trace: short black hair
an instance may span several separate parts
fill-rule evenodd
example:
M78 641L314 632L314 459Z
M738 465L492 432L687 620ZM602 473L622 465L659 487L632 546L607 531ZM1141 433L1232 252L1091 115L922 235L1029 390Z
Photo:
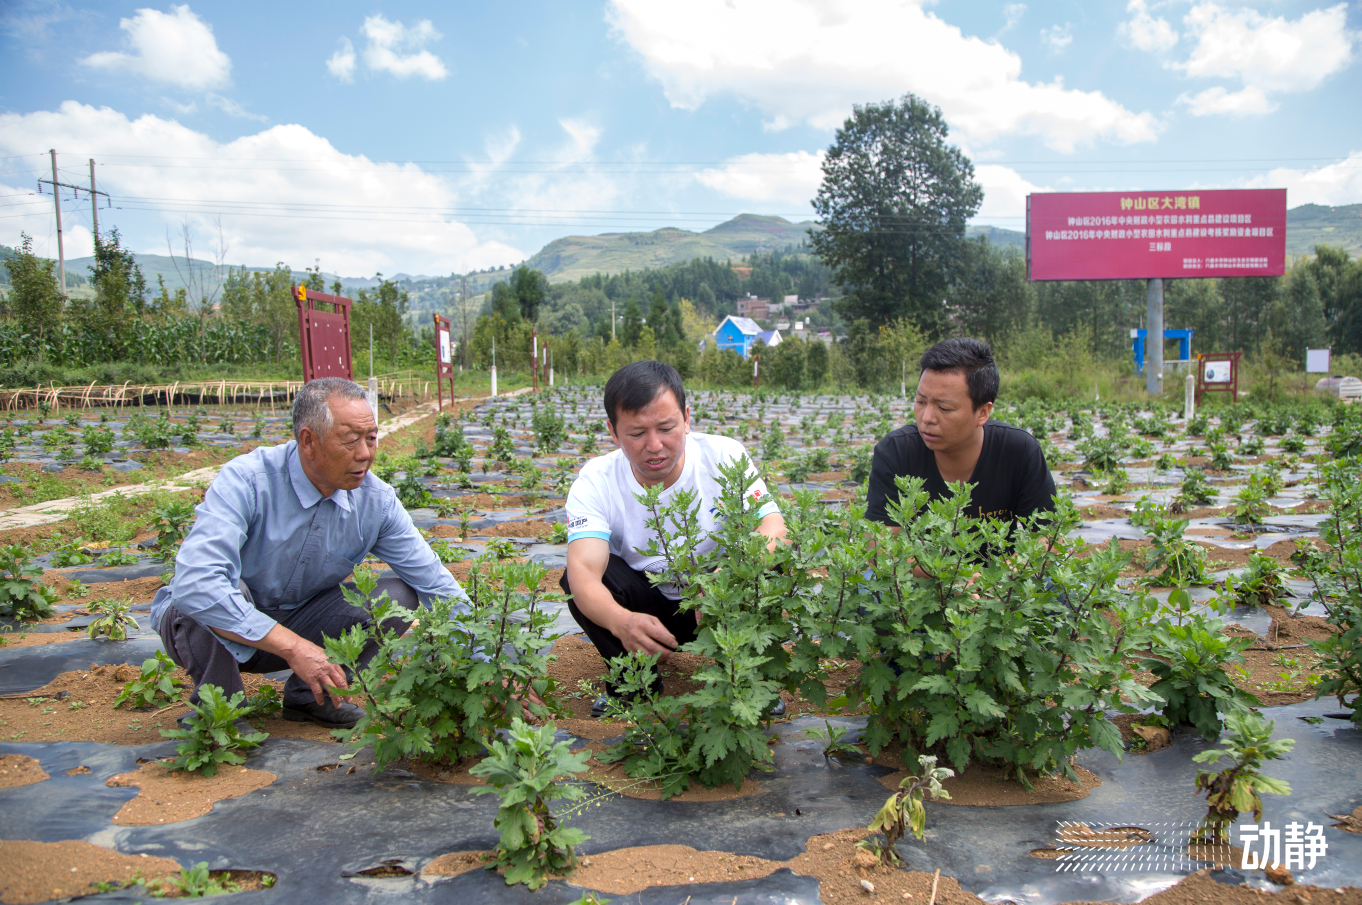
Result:
M969 397L975 410L986 403L991 403L996 400L1000 384L1000 377L989 344L972 338L957 337L940 341L922 354L919 364L920 371L958 372L965 375Z
M604 407L611 426L615 425L619 411L636 412L651 404L664 389L672 392L680 409L685 412L686 398L680 375L671 365L655 360L640 360L619 368L608 380L604 392Z

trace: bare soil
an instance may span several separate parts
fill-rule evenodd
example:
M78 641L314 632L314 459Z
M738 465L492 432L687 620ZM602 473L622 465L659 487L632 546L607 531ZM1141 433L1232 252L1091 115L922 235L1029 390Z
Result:
M128 884L138 875L148 878L161 878L179 875L181 864L170 858L123 854L82 841L67 841L48 843L23 840L0 841L0 901L8 905L29 905L59 898L69 898L93 893L95 883Z
M40 765L39 761L31 757L18 754L0 754L0 788L10 788L33 784L44 781L50 778Z
M951 796L949 800L943 799L938 803L967 806L1013 806L1072 801L1087 797L1093 788L1101 785L1101 779L1081 766L1072 765L1080 781L1070 780L1062 774L1035 774L1028 771L1029 790L1016 779L1015 772L1002 767L975 763L970 765L960 774L944 781L942 785ZM891 791L898 791L900 782L909 774L901 769L877 780ZM882 766L899 767L899 753L885 750L874 761Z
M89 741L128 745L138 745L161 741L158 729L172 729L177 718L190 711L186 704L177 704L145 711L114 707L113 702L126 682L136 679L140 673L140 664L93 665L88 670L64 672L47 685L23 695L0 698L0 736L11 740L36 741ZM255 722L274 737L290 737L334 742L327 730L314 724L286 721L276 715ZM263 684L273 684L282 692L282 683L271 683L260 675L242 674L247 694L252 694ZM175 674L186 682L188 677L181 669Z
M141 765L137 771L115 775L105 782L109 787L138 787L139 795L124 804L111 821L118 825L156 825L179 822L208 814L216 802L237 797L272 784L278 778L274 774L237 765L220 765L213 777L180 771L172 771L168 765L155 760Z

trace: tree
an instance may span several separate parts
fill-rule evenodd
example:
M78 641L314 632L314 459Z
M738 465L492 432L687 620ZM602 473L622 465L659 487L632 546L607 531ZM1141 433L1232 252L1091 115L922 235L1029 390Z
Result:
M221 298L221 313L229 319L265 325L271 337L271 358L278 363L291 342L296 342L298 326L297 308L291 293L292 275L288 266L280 261L271 272L249 272L244 266L237 270L229 270L223 284Z
M122 247L119 233L116 228L109 232L108 238L94 237L95 263L90 267L92 284L97 292L93 306L79 305L82 316L90 319L112 340L111 344L116 356L122 359L132 322L147 313L147 286L134 254L130 249Z
M368 328L372 325L375 346L386 345L389 351L388 360L395 363L398 358L398 344L408 333L404 319L409 307L409 293L391 279L383 279L380 273L375 276L381 281L373 291L362 290L357 294L352 311L352 336L359 336L365 344L368 340Z
M547 277L541 271L522 266L516 269L511 279L511 290L519 305L521 317L531 322L536 321L539 309L549 295L549 285Z
M1281 344L1281 353L1301 366L1305 364L1307 348L1320 348L1327 343L1327 326L1320 289L1313 268L1303 263L1293 267L1287 274L1285 290L1273 301L1265 320L1273 335Z
M907 316L928 336L941 336L946 326L941 301L960 252L967 220L978 211L984 192L974 180L972 164L959 149L945 144L948 128L939 110L908 93L900 101L858 106L836 136L823 164L823 181L812 204L826 229L810 234L810 244L846 292L838 312L849 320L864 318L875 324Z
M807 350L805 363L807 378L810 386L814 388L820 387L828 374L829 366L829 354L827 345L817 339L810 339Z
M12 289L5 301L6 314L16 320L25 332L35 337L36 341L31 347L40 361L43 354L43 341L47 331L57 325L62 312L63 302L54 270L55 262L49 259L40 259L32 252L33 239L25 233L21 233L22 243L5 261Z
M961 258L948 291L947 301L960 332L993 344L1013 335L1027 323L1035 307L1035 293L1033 285L1027 279L1025 260L1019 249L992 244L983 236L976 241L966 241L962 246Z
M620 340L625 347L631 349L637 346L640 342L643 325L643 317L637 298L629 298L624 310L622 327L620 331Z

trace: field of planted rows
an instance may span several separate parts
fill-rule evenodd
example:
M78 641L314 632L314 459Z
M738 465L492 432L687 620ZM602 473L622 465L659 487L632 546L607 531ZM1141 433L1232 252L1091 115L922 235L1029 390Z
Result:
M247 678L245 699L208 701L181 731L185 674L166 658L146 616L216 467L241 452L291 436L287 413L236 407L4 413L0 429L0 903L228 893L251 902L298 894L341 903L388 895L419 901L851 902L921 898L923 903L1159 901L1362 903L1362 406L1211 404L1189 421L1171 407L1104 403L999 405L994 417L1030 430L1041 442L1062 498L1056 515L1005 538L996 524L965 529L963 493L935 503L905 484L896 535L861 518L874 442L913 417L901 398L691 393L692 429L739 438L783 505L791 540L771 553L757 537L741 473L726 476L718 551L696 553L686 500L651 500L659 541L699 618L699 639L659 666L665 693L649 694L646 662L620 662L612 680L646 692L601 720L589 714L608 669L568 615L557 584L566 560L564 497L584 460L612 450L597 387L567 387L536 394L385 412L375 466L473 600L471 613L438 602L405 637L379 627L328 643L332 660L353 666L366 641L381 652L355 679L367 716L346 739L279 717L280 674ZM1309 828L1316 857L1281 874L1243 868L1241 823ZM362 592L387 568L375 560L354 575ZM404 615L380 598L375 616Z

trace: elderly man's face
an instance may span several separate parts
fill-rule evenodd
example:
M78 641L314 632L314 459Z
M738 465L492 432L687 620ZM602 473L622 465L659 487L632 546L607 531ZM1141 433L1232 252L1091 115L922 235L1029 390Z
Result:
M376 455L377 427L373 412L365 399L341 399L333 397L329 402L333 420L331 430L324 436L318 436L308 427L299 433L298 448L305 473L324 496L329 496L338 489L355 490L361 485Z

